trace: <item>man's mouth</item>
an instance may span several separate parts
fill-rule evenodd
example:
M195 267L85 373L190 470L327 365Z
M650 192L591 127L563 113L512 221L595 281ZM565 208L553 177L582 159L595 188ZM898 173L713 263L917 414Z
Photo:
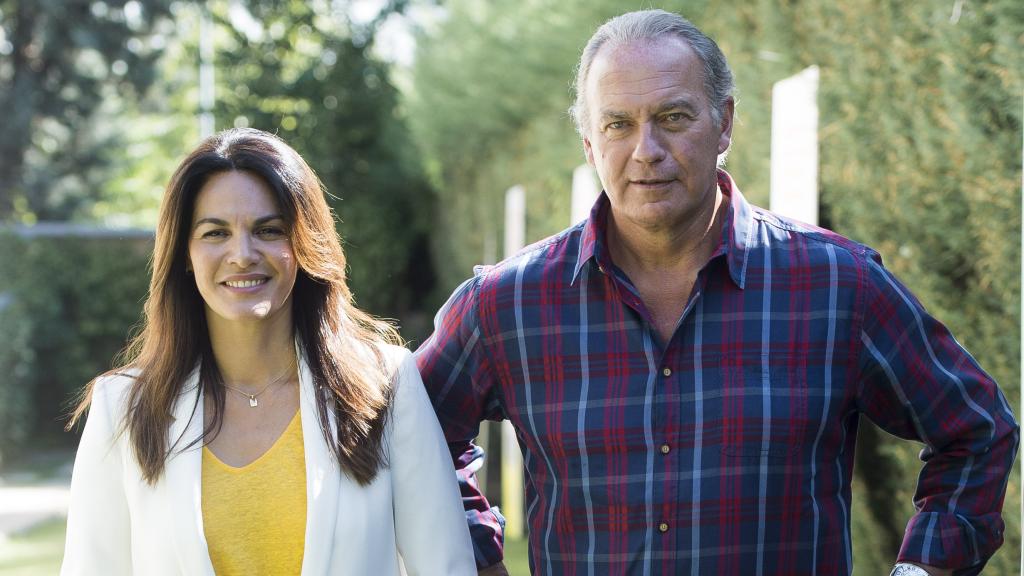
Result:
M638 179L636 180L632 180L633 183L643 185L649 186L653 186L665 184L672 182L672 179Z

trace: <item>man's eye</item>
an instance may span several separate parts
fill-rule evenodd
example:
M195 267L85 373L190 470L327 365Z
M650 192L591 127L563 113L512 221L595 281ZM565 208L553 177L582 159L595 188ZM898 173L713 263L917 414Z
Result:
M610 123L606 126L606 130L620 130L626 127L626 121L617 121Z
M681 122L686 118L684 114L676 112L678 113L673 113L666 115L666 119L671 122Z

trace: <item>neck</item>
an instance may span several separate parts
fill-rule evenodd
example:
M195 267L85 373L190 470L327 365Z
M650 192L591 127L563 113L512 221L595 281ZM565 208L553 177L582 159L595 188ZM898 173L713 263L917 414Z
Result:
M283 314L279 317L265 319L258 322L248 322L228 321L216 316L207 309L207 315L212 351L219 370L224 381L237 387L258 387L265 384L268 380L284 374L296 365L293 328L290 314Z
M711 256L718 245L727 200L719 189L715 191L714 202L708 204L697 213L676 225L653 228L646 228L624 221L616 220L612 212L608 213L607 242L612 260L629 275L632 272L662 272L681 268L701 268Z

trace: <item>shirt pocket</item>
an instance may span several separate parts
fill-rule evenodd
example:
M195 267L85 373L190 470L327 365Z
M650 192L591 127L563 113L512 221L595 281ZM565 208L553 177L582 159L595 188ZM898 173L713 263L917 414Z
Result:
M808 385L806 374L797 364L784 358L773 358L766 369L759 357L734 359L722 358L718 365L716 378L720 387L716 404L717 421L710 424L716 429L711 436L718 439L721 453L724 459L767 460L773 463L783 463L797 459L811 446L821 421L822 409L820 390Z

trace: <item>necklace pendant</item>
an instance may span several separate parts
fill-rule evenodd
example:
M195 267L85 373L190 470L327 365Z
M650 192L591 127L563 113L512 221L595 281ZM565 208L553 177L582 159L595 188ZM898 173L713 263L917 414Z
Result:
M254 395L250 395L249 398L249 403L250 407L256 407L258 406L258 402Z

